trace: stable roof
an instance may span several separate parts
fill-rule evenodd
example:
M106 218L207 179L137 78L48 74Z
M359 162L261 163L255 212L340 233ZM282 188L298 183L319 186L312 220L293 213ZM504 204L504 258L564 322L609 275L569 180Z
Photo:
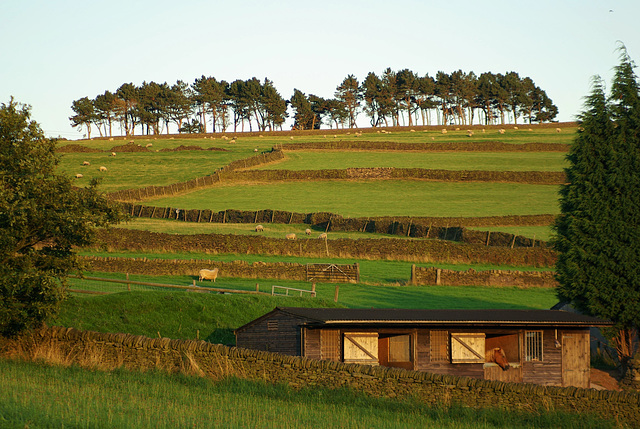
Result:
M577 327L612 326L612 322L593 317L557 310L471 309L363 309L329 308L277 307L269 313L235 330L240 331L258 321L269 317L275 313L285 313L301 320L301 324L307 326L409 326L436 326L445 325L452 326L518 327L525 326L552 327Z

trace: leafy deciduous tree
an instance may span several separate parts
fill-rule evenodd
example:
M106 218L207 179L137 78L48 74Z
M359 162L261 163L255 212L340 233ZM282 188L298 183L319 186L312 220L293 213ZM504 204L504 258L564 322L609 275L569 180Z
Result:
M55 141L45 137L38 124L30 119L30 108L19 104L12 99L6 104L0 104L0 335L10 336L40 325L57 310L60 300L64 298L65 276L81 267L72 248L92 243L94 227L102 227L119 221L122 215L118 207L97 190L97 180L84 189L74 187L70 178L56 174L55 170L58 160L55 151Z

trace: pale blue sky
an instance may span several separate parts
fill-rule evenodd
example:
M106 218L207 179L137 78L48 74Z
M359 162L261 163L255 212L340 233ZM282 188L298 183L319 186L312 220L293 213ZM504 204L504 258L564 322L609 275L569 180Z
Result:
M532 78L559 107L559 121L573 121L589 91L591 76L599 74L609 83L619 56L616 41L623 40L631 57L640 64L639 0L471 1L363 0L281 1L121 0L0 0L0 102L7 103L10 96L33 107L33 115L48 135L79 139L83 134L70 126L71 102L85 96L92 98L106 90L115 91L122 83L150 81L174 83L178 78L188 83L203 75L228 80L269 77L283 97L288 99L296 87L305 93L332 98L336 88L349 73L362 80L370 70L379 75L387 67L397 70L408 68L420 75L459 70L501 73L512 71Z

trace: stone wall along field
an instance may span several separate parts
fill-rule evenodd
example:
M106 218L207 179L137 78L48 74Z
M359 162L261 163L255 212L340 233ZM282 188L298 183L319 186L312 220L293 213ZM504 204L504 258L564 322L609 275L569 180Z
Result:
M96 248L104 248L110 250L122 250L168 252L178 252L190 251L213 254L223 253L230 254L262 254L288 256L402 260L407 261L433 263L441 262L456 263L481 263L541 267L550 267L555 264L556 255L553 250L541 247L525 248L508 248L434 240L378 239L335 239L323 240L301 237L297 240L290 240L253 235L209 234L179 235L113 228L98 231Z

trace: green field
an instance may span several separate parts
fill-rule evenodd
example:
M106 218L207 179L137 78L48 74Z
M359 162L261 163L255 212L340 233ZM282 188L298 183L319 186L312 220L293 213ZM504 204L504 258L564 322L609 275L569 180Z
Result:
M176 152L126 153L121 153L113 157L106 153L66 153L62 155L62 160L59 168L62 173L73 177L78 173L83 174L83 178L74 180L77 186L86 186L93 177L101 179L101 189L106 192L152 186L163 186L213 174L218 169L237 159L242 159L251 156L253 152L245 151L231 152L209 151L180 151ZM108 170L104 173L99 171L100 166L105 166ZM82 165L84 161L88 161L91 165L86 167Z
M319 150L315 151L286 151L284 160L257 167L258 169L273 170L279 169L288 170L309 170L383 167L388 168L411 168L453 170L519 171L562 171L567 165L565 160L566 154L561 152L403 152L381 151L342 151Z
M174 207L184 209L208 209L219 211L227 209L248 210L273 209L304 213L329 212L348 217L389 216L421 216L466 217L559 213L557 186L501 183L464 183L409 180L352 181L330 180L326 181L304 181L296 182L224 185L192 192L185 195L147 200L146 204L161 207Z
M589 415L542 410L535 412L489 409L477 410L449 404L427 404L411 399L392 399L376 398L348 389L306 388L295 390L285 386L231 378L215 381L200 377L155 372L103 371L84 370L76 367L53 366L17 361L0 360L0 426L11 428L168 428L405 428L410 427L465 428L598 428L613 427L613 422L604 421Z
M226 234L255 235L254 224L232 223L186 222L166 219L134 218L117 226L121 228L173 234ZM468 229L487 231L500 231L539 240L548 241L552 234L551 226L518 226L508 227L481 226L479 227L468 227ZM303 238L306 228L313 230L310 238L316 238L320 233L325 232L323 228L305 224L291 224L265 223L263 232L259 235L274 238L281 238L288 233L293 232ZM348 238L352 239L367 238L378 238L413 239L397 235L359 232L355 231L333 231L329 233L329 239Z

